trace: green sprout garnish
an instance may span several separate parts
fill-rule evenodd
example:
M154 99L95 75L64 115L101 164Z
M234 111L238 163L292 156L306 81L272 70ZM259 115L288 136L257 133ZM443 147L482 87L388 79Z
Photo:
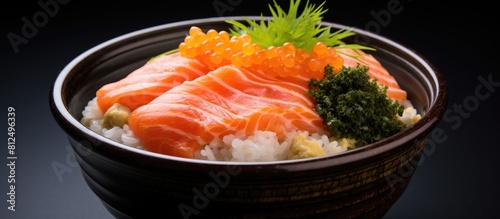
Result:
M321 22L324 14L329 10L323 8L326 1L317 6L307 1L301 14L299 12L300 0L290 0L290 5L287 13L281 6L274 0L274 7L269 3L269 8L272 15L269 19L261 14L260 21L250 19L246 17L242 17L243 21L239 21L231 19L225 21L233 26L229 30L230 34L234 36L240 36L245 33L252 37L252 43L257 44L266 49L272 46L278 47L288 43L293 44L295 48L299 48L303 49L307 52L311 52L316 43L321 42L330 47L349 49L353 50L357 55L353 55L349 53L345 53L338 49L338 53L354 58L363 63L363 62L357 58L361 55L358 50L376 50L373 48L357 44L346 44L343 40L356 34L350 29L340 29L332 33L331 26L323 26ZM151 58L149 62L160 56L178 52L178 48L176 48Z
M300 0L290 0L290 5L287 13L274 0L274 9L270 3L269 7L273 18L267 20L262 14L260 21L253 20L243 17L243 19L247 24L234 20L227 20L226 22L234 26L230 31L232 35L238 36L246 33L252 37L252 42L258 44L263 48L267 48L271 46L281 46L287 42L291 43L297 48L302 48L309 53L317 42L322 42L331 47L367 50L374 50L373 48L356 44L347 44L342 40L356 34L350 29L342 29L332 32L330 26L321 26L322 17L328 10L323 8L325 2L317 6L307 2L301 14L298 13Z

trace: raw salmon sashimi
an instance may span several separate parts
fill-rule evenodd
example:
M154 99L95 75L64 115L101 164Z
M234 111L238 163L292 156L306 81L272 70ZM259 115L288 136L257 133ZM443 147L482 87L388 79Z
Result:
M172 88L186 81L192 80L208 73L209 69L203 64L197 60L186 58L177 53L160 56L150 61L140 68L137 69L121 80L105 85L96 92L97 102L100 109L104 112L115 103L119 103L126 106L131 110L148 103L155 98Z
M221 138L225 135L240 132L251 135L257 130L274 131L278 137L283 137L288 132L299 130L304 130L313 133L327 133L328 128L323 124L323 120L313 109L314 102L307 94L308 87L301 83L296 83L297 79L288 81L268 76L262 73L254 72L230 65L219 68L203 76L191 81L187 81L180 85L171 89L147 104L138 108L130 114L128 123L131 129L149 151L181 157L192 158L197 150L217 138Z
M366 65L370 68L367 73L369 74L371 78L376 78L378 83L384 85L388 86L387 95L390 98L394 100L407 100L407 92L401 88L396 80L381 64L376 58L371 55L359 50L359 54L356 54L356 52L350 49L338 49L339 54L343 57L344 61L344 66L355 66L359 63L361 65ZM348 55L360 55L358 60Z

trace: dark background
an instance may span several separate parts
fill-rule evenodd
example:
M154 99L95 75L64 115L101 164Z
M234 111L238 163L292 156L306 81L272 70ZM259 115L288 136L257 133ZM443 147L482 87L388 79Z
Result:
M157 25L188 19L208 17L268 14L267 1L236 0L178 1L175 7L168 2L136 1L69 1L43 0L39 2L57 3L58 7L51 6L52 12L45 21L41 19L35 33L31 32L26 43L19 45L16 53L7 35L13 33L22 36L23 18L32 21L34 15L39 16L43 8L34 0L3 3L1 13L0 53L1 103L2 120L7 120L7 108L11 106L16 108L16 212L7 211L8 188L7 127L6 122L0 123L2 145L0 158L0 218L111 218L98 199L87 186L75 161L65 134L54 121L48 105L49 91L51 84L61 69L78 55L102 42L129 32ZM415 50L431 61L447 80L449 88L448 116L436 127L444 132L443 139L431 139L435 144L428 144L424 160L418 167L406 192L384 218L493 218L500 204L498 142L500 117L494 103L500 101L499 86L494 86L489 90L482 88L479 94L488 95L480 100L476 89L481 86L480 77L500 83L498 63L498 12L493 6L470 0L464 4L440 4L414 0L387 0L368 3L361 1L328 1L324 7L329 9L324 20L356 27L378 33ZM59 177L53 169L53 165L66 167L67 172ZM391 4L399 4L397 13L390 13ZM225 8L217 10L213 3L225 4Z

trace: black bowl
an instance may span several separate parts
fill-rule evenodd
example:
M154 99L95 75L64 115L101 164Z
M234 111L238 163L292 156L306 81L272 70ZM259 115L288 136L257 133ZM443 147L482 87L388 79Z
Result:
M62 70L52 86L50 97L50 105L54 118L69 137L86 182L113 215L120 218L176 217L225 218L288 218L311 217L346 218L380 218L388 211L405 190L412 176L429 134L441 119L447 103L447 86L437 69L420 54L389 39L358 29L353 30L359 36L351 40L378 49L373 54L396 78L422 117L416 124L397 134L375 143L356 149L329 156L299 160L268 162L217 162L182 158L158 154L129 147L105 138L91 131L80 123L81 113L88 101L95 97L95 91L103 85L120 79L141 66L151 57L174 48L183 40L191 26L197 26L203 29L227 30L230 26L224 20L233 19L242 21L241 17L218 17L172 23L144 29L115 38L94 47L77 57ZM334 29L351 28L340 24L323 22L323 25L330 26ZM249 17L256 20L261 17Z

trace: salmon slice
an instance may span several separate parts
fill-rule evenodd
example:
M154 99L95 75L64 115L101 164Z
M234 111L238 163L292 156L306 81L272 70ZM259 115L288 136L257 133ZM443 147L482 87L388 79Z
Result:
M102 112L104 112L115 103L119 103L128 107L129 109L134 110L138 107L148 103L165 92L185 81L189 81L204 75L210 71L209 68L197 60L183 57L178 53L161 56L147 63L140 68L134 71L122 80L105 85L96 92L97 102ZM406 91L402 90L392 75L371 55L359 51L363 56L359 59L370 67L368 74L373 78L377 78L378 82L388 86L387 94L391 99L398 100L406 100L407 96ZM355 54L353 50L341 49L341 54L344 59L345 66L353 66L357 65L359 61L344 54ZM296 83L307 84L306 78L302 78ZM295 79L280 78L283 80L290 81Z
M407 92L400 87L398 83L395 79L381 64L377 59L370 54L365 53L362 51L358 51L362 56L357 60L354 58L347 55L358 55L355 51L348 49L338 49L339 54L344 58L344 66L355 66L359 63L361 65L365 65L369 67L368 73L372 79L376 78L378 83L384 85L388 86L387 93L388 97L394 100L407 100Z
M157 57L131 73L126 77L121 80L105 85L96 92L97 102L100 109L104 112L115 103L119 103L126 106L132 110L148 103L158 96L172 88L179 85L185 81L189 81L204 75L209 72L208 68L196 59L190 59L183 57L178 53L174 53L167 55Z
M312 109L315 103L307 93L308 88L305 80L300 84L296 83L298 79L288 81L270 77L258 72L251 72L242 68L229 65L219 68L203 76L173 88L158 97L149 103L138 108L130 114L128 123L131 129L149 151L170 155L189 158L193 158L195 152L215 139L222 139L223 136L240 132L251 135L257 130L264 130L276 132L279 138L284 137L285 133L298 130L308 131L312 133L327 133L328 128L323 124L323 119Z

